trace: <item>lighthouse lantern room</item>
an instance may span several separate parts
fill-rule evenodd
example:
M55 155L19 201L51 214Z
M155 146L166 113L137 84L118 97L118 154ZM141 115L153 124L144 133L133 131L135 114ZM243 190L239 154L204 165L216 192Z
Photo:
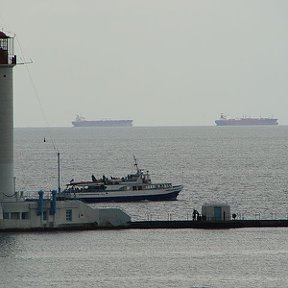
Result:
M14 55L14 37L10 37L5 34L4 32L0 31L0 64L16 64L16 55Z

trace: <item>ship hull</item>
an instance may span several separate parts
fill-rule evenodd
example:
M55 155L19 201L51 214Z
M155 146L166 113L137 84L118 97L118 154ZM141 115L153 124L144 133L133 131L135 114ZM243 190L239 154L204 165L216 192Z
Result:
M255 119L248 118L245 118L241 119L220 119L215 121L215 124L218 126L273 126L278 125L277 119L265 119L267 118L259 119L255 118Z
M129 192L125 193L121 193L118 191L94 192L86 193L81 192L79 193L71 193L63 195L66 199L73 200L79 200L83 202L89 203L108 202L127 202L150 201L170 201L177 200L177 197L183 188L182 184L166 189L160 190L156 189L150 190L135 191L135 193Z
M72 124L75 127L131 127L133 122L133 120L104 120L90 121L84 120L82 121L73 121Z

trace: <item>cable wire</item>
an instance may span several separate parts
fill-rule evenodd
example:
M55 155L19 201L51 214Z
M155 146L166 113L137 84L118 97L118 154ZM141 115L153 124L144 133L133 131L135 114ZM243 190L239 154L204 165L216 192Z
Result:
M33 80L31 72L28 64L32 62L30 62L28 63L25 58L21 45L18 39L15 34L15 38L19 47L20 52L23 59L24 63L23 63L25 67L30 81L32 86L32 88L36 98L39 105L40 111L44 120L46 125L48 125L45 127L51 128L45 112L43 108L39 94L35 84ZM54 140L51 134L51 130L48 134L53 146L54 151L57 153L59 153Z

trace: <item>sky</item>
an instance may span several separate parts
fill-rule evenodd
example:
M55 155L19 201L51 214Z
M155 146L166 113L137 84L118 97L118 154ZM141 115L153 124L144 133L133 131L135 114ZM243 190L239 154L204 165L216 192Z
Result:
M221 113L231 117L253 116L278 117L280 125L288 125L288 1L284 0L101 0L1 0L0 21L2 30L16 34L15 43L15 52L19 63L32 63L14 67L14 127L69 127L78 113L90 120L103 119L134 119L134 126L211 126Z

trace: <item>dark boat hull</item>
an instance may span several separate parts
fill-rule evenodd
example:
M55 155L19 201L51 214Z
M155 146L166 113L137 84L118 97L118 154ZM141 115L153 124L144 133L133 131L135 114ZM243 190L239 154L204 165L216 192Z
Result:
M81 121L73 121L72 123L74 127L132 127L133 120L104 120L90 121L85 120Z
M218 126L258 126L262 125L267 126L273 126L278 125L277 119L263 118L254 118L256 119L250 118L244 118L242 119L220 119L215 121L215 124Z

